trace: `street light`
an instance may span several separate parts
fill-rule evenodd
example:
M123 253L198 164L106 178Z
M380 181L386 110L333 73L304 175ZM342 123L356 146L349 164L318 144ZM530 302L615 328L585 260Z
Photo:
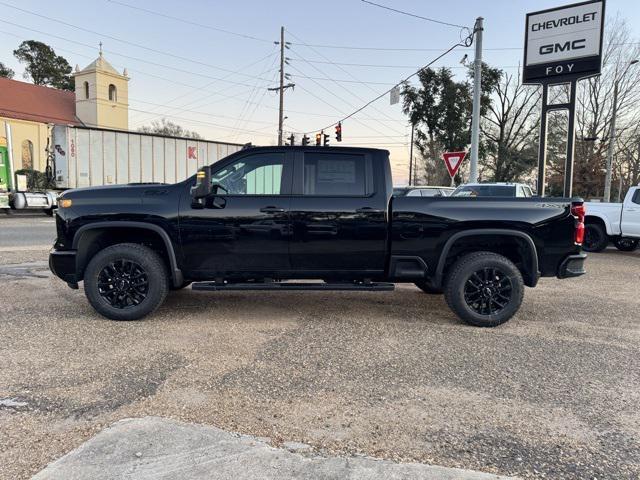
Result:
M618 89L619 80L625 76L631 66L638 63L640 61L634 58L627 66L619 78L616 70L616 78L614 84L614 91L612 117L610 127L609 144L608 148L606 173L603 200L605 202L610 202L613 157L614 151L614 147L616 136L616 121L617 111Z

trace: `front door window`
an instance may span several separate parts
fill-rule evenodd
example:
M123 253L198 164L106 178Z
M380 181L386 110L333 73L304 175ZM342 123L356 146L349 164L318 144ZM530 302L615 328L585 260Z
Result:
M284 153L275 152L273 153L264 153L246 156L216 172L212 176L212 184L221 186L224 190L220 193L227 195L282 195L282 179L284 163Z

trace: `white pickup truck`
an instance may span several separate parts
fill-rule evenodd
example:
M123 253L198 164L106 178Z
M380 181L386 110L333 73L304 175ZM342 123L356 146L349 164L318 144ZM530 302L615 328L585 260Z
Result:
M585 229L585 240L583 246L584 251L597 252L604 250L610 241L621 251L634 251L640 242L640 185L630 188L626 195L623 203L609 203L589 202L585 203L586 208Z

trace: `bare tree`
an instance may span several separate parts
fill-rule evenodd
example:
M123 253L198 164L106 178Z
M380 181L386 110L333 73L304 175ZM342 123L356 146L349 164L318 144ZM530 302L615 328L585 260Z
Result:
M640 46L632 38L629 27L623 19L617 17L609 21L603 55L602 74L580 83L577 93L576 133L577 138L576 145L574 180L574 192L587 198L601 196L603 192L606 163L606 154L610 140L610 129L613 110L613 94L616 82L618 86L617 119L618 132L623 132L640 122L640 67L630 66L632 61L640 58ZM624 135L619 135L616 144L624 140ZM620 150L619 143L615 149Z
M518 181L531 172L536 165L537 153L536 142L539 126L539 105L540 93L537 87L523 86L518 75L509 74L503 72L500 81L495 85L491 101L481 123L481 130L484 137L484 153L482 161L483 178L493 181Z

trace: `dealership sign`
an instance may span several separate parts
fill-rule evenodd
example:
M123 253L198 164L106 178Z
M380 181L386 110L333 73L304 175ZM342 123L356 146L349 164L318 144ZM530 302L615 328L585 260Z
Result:
M547 83L569 77L583 78L600 73L604 17L604 0L596 0L526 14L526 20L523 83Z

